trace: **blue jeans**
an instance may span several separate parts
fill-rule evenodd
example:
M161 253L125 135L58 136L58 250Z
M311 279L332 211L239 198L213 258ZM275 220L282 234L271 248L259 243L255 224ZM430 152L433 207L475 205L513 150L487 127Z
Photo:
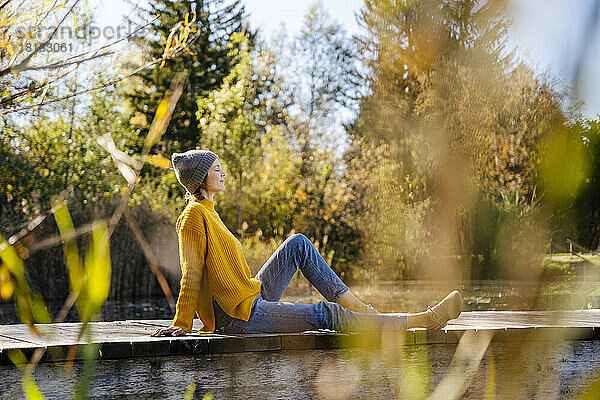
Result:
M335 303L349 289L328 265L310 241L303 234L294 234L286 239L266 262L255 277L262 282L261 292L254 301L248 322L225 314L214 299L213 304L215 312L216 331L227 333L274 333L297 332L319 329L326 329L344 332L369 331L391 329L406 329L406 314L373 314L354 312ZM305 277L319 292L327 300L312 304L281 302L281 297L298 268Z

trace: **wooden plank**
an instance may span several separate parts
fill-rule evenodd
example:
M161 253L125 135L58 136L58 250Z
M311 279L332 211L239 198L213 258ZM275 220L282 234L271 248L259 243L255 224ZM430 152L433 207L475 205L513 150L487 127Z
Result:
M130 321L116 321L114 322L98 322L90 323L87 329L85 339L94 342L115 342L138 341L145 341L160 340L160 338L154 338L150 336L156 329L155 327L137 323ZM79 327L66 328L71 329L76 335L79 331Z
M301 333L290 333L288 334L281 334L281 342L282 350L295 350L314 349L316 341L315 340L315 336L311 334Z
M26 347L37 347L37 345L33 343L27 341L21 340L14 338L0 335L0 351L7 349L14 349Z
M2 336L29 343L41 347L53 345L68 345L78 343L84 344L84 341L77 341L77 335L76 330L69 326L68 322L61 324L35 324L40 334L38 335L31 330L27 325L21 324L0 326Z
M245 349L245 337L241 335L220 335L210 338L208 342L208 349L209 353L213 354L224 353L234 353L243 352Z
M186 335L186 336L172 340L170 342L170 355L201 355L209 353L209 338L196 335Z
M132 323L141 324L153 327L155 330L159 328L165 328L171 326L173 320L159 320L153 319L155 320L129 320L123 322L128 322ZM198 318L193 320L192 332L196 332L202 328L203 326L202 322Z
M47 358L55 360L66 354L69 346L91 342L100 344L99 356L103 359L110 359L136 357L150 357L174 355L193 355L297 349L334 349L344 347L381 347L417 344L458 343L465 331L490 332L493 342L576 340L600 340L600 310L577 310L573 311L488 311L464 312L459 319L451 321L443 330L433 331L414 329L403 333L402 337L377 333L362 333L342 334L331 331L314 331L286 334L223 335L217 334L194 334L181 337L151 337L150 334L160 327L170 326L172 320L136 320L89 323L87 335L78 340L81 323L41 324L37 325L41 335L34 334L28 326L21 324L0 326L0 358L6 359L6 349L21 349L29 353L37 347L45 347L52 350ZM195 320L193 330L197 331L202 325L199 320Z
M274 334L250 334L245 336L245 351L266 351L281 350L281 339L280 335Z

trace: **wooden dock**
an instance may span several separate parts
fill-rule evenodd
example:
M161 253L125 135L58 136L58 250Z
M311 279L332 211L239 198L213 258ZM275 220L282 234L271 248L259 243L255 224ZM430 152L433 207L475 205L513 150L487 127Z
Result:
M98 356L101 360L157 357L164 356L199 355L264 351L332 349L361 346L383 346L380 334L344 334L328 331L315 331L286 334L252 334L248 335L192 334L181 337L149 337L157 328L170 326L171 320L130 320L110 322L96 322L91 324L89 341L84 338L77 340L81 324L77 323L42 324L37 325L41 335L35 335L25 324L0 325L0 365L12 365L7 354L12 349L21 349L28 357L36 348L59 349L63 351L48 351L41 361L63 361L56 358L56 354L67 354L67 349L76 344L81 345L91 342L99 345ZM457 343L465 332L470 331L493 333L493 341L583 340L600 340L600 309L567 311L505 311L463 312L459 319L451 321L443 330L433 331L413 329L406 332L403 344L410 345ZM194 332L201 327L200 320L194 322Z

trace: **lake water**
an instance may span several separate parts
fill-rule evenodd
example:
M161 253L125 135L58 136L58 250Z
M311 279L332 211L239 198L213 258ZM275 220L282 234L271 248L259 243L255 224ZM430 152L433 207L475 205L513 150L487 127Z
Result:
M213 394L215 399L280 399L295 398L318 399L367 399L422 398L450 376L457 346L450 344L436 344L427 346L386 347L381 349L297 350L176 357L161 357L100 361L96 366L89 396L96 399L182 398L188 384L196 385L194 399L202 399L207 392ZM479 365L458 375L464 386L462 399L480 399L486 396L499 399L542 398L573 399L594 384L600 365L600 340L568 342L535 341L518 343L493 342L486 351ZM587 282L578 287L552 289L525 282L493 281L469 281L457 287L464 293L466 310L512 310L556 308L598 308L598 282ZM362 299L382 311L419 311L439 300L454 287L446 282L405 281L401 282L379 282L350 288ZM83 365L76 361L70 374L61 363L45 363L38 366L34 376L47 399L62 399L73 393ZM172 318L173 314L164 298L124 301L107 301L101 319L110 320ZM11 366L0 366L0 400L22 398L22 371ZM283 299L287 301L314 302L323 298L302 280L293 280ZM18 322L12 303L0 303L0 324ZM48 302L50 313L55 316L62 304L58 302ZM73 310L68 319L76 322L77 316Z
M182 399L189 384L195 385L194 399L201 400L206 393L214 394L214 399L258 399L262 400L295 399L363 399L376 400L423 398L434 390L443 391L436 398L455 398L448 393L457 389L461 399L575 399L595 382L600 364L600 341L593 341L548 343L543 341L516 343L492 342L481 360L451 365L458 346L450 344L438 344L426 346L387 346L381 349L353 348L337 350L295 350L190 356L145 358L101 361L96 365L89 397L95 399ZM60 363L43 363L36 368L35 377L46 399L63 399L72 397L83 365L76 361L70 374ZM22 371L10 366L0 366L0 400L24 398L21 385ZM456 386L447 384L452 377Z
M582 282L578 284L572 284L566 289L562 286L557 288L526 282L504 281L472 281L464 282L457 287L464 295L465 301L464 310L479 310L574 309L600 308L600 282ZM381 312L413 312L420 311L440 300L450 291L455 288L452 283L431 281L395 281L391 282L379 282L351 286L352 291L363 301L371 304ZM166 300L162 297L124 300L108 300L103 309L102 320L108 321L132 319L169 319L174 316ZM284 295L282 301L303 302L315 302L323 299L316 290L302 279L295 278ZM12 302L1 301L0 306L0 324L10 324L19 322ZM51 315L55 316L63 304L59 301L48 301L47 305ZM77 315L74 309L68 315L67 321L78 321Z

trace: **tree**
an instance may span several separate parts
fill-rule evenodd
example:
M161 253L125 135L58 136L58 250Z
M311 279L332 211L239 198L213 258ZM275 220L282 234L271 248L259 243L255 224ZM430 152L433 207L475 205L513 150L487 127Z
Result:
M162 68L142 71L139 75L139 83L128 88L126 93L130 101L131 112L135 118L133 122L146 129L163 94L176 74L185 73L187 77L184 90L165 135L157 147L158 152L167 154L196 147L200 141L199 122L196 117L197 100L220 86L224 77L229 73L231 66L231 59L229 55L228 41L231 33L245 31L244 9L239 0L235 0L228 4L221 0L189 0L183 1L161 0L152 0L142 14L156 20L151 26L150 33L138 39L138 45L150 59L160 56L173 26L180 21L193 19L197 37L186 53L175 59L167 61Z
M118 109L121 100L115 90L107 87L106 91L94 93L86 113L81 116L74 114L77 103L76 99L65 100L66 114L58 116L55 121L44 118L32 119L31 124L23 127L9 126L2 138L3 189L7 196L3 198L1 206L11 210L12 220L6 221L6 227L16 225L23 217L31 219L45 212L52 197L70 187L74 188L74 194L81 205L101 203L120 193L126 183L119 171L115 169L109 154L94 140L90 140L90 136L96 138L109 134L120 149L130 151L137 139L137 132L133 131ZM22 214L19 219L13 213ZM11 171L22 171L17 174Z
M278 102L283 109L283 129L298 160L298 176L293 182L286 182L286 187L294 189L292 200L295 229L304 233L318 245L323 254L331 254L331 260L338 273L349 274L357 244L352 223L344 218L345 200L349 198L341 181L342 175L340 159L341 151L347 140L344 125L355 114L362 83L356 52L356 47L344 30L321 6L315 5L307 13L300 33L290 38L282 34L270 46L278 51L276 74L282 78L281 92L277 94Z
M240 33L236 33L231 36L228 57L233 61L231 71L224 79L220 88L212 92L206 97L198 99L198 108L197 117L199 121L199 126L203 133L202 144L219 154L221 160L233 181L233 185L237 194L236 204L237 214L237 229L241 233L244 214L244 196L246 184L245 180L246 172L252 169L260 156L260 146L265 124L262 118L264 107L258 99L260 91L264 89L262 77L256 74L253 62L249 40L246 36Z
M535 201L537 151L546 134L565 121L560 105L561 96L548 85L540 83L524 65L516 61L512 52L506 50L506 34L510 21L505 15L503 2L491 1L482 4L468 0L461 1L427 0L412 2L392 2L385 0L369 0L361 12L361 21L367 32L360 40L362 53L369 72L368 81L371 93L363 99L358 120L352 131L353 141L350 154L370 154L380 146L380 161L370 172L388 184L389 200L374 201L364 197L358 206L365 211L363 225L371 233L374 220L398 221L381 226L381 244L373 246L367 257L388 254L385 261L409 269L432 256L427 265L440 265L433 271L452 271L461 266L448 260L447 255L470 254L473 249L473 207L481 189L492 198L507 198L517 191L528 205ZM369 180L353 179L357 193L372 193ZM364 176L351 165L348 172L350 176ZM415 246L425 250L415 259ZM410 260L407 266L402 260Z
M116 39L98 48L91 49L85 45L80 53L78 44L82 44L89 27L92 18L84 12L85 6L80 4L80 0L71 0L47 2L23 1L18 3L7 0L0 5L0 20L3 28L0 34L0 115L23 112L107 87L134 75L143 69L148 69L160 63L179 55L195 42L198 36L194 32L189 20L174 21L174 26L169 27L171 40L157 56L141 66L124 75L116 76L109 82L95 80L98 86L79 87L77 92L65 91L65 81L80 65L88 66L104 57L114 54L114 46L126 38ZM46 25L51 26L51 30L43 37L42 32ZM59 34L63 32L69 33L64 35L57 41ZM142 28L144 24L127 37L129 37ZM72 21L72 25L68 26L68 21Z

